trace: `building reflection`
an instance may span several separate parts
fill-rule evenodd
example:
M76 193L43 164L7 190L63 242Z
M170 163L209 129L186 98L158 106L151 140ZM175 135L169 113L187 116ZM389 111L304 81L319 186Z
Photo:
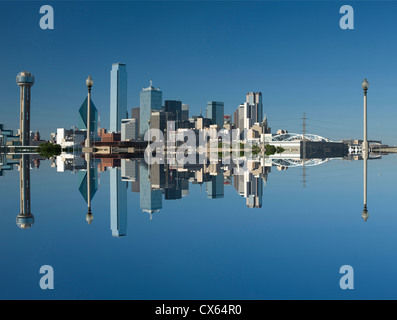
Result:
M87 154L85 158L85 168L77 171L79 179L79 191L83 198L87 204L87 209L86 220L88 224L92 224L93 216L91 204L93 198L98 188L98 175L97 170L95 166L93 166L93 161L90 154ZM76 166L71 166L74 167Z
M162 207L162 201L161 178L165 176L162 173L165 171L159 169L163 167L157 164L153 165L148 165L142 158L139 162L140 176L140 207L142 211L148 213L152 220L152 214L156 212L158 213Z
M110 169L109 176L110 174L110 219L112 235L114 237L121 237L126 236L127 224L127 194L128 182L122 180L121 171L121 167L115 167Z
M19 164L20 177L19 181L20 191L20 212L17 216L16 223L21 229L25 229L29 228L33 225L34 221L34 217L31 211L31 202L30 179L30 157L27 153L21 156Z
M144 158L114 158L108 157L92 159L83 154L76 154L72 155L63 153L51 162L51 166L56 167L58 172L66 172L77 173L79 190L88 207L87 222L92 224L93 216L91 210L92 202L99 186L99 172L109 171L110 221L111 233L113 237L123 237L127 235L128 210L127 205L127 191L139 193L139 203L133 204L131 211L139 208L142 213L148 214L150 221L163 209L163 201L178 200L189 195L189 185L204 185L207 198L215 201L222 200L225 196L225 188L232 186L243 199L247 208L262 208L264 191L272 166L282 171L297 166L298 160L276 158L272 159L266 157L244 158L224 164L219 160L209 160L201 164L147 164ZM34 168L39 169L41 158L30 154L8 155L1 153L0 174L12 169L16 163L20 172L20 212L17 217L17 225L23 229L30 228L35 221L31 210L30 187L30 170ZM364 209L362 215L365 222L368 218L367 203L367 160L380 159L380 157L365 157L349 155L345 157L305 159L307 166L314 165L320 165L333 159L348 160L364 160Z
M364 172L363 177L364 175L364 180L363 184L364 186L363 195L364 209L363 207L362 217L364 221L365 222L366 222L369 216L367 205L367 174L368 156L368 150L366 153L364 150L363 154Z

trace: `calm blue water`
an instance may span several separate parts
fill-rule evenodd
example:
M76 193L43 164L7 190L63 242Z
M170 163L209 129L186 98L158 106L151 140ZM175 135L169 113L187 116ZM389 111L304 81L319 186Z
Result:
M31 201L35 222L31 228L22 231L16 224L16 216L19 212L19 173L16 167L0 178L1 209L0 222L1 262L0 299L380 299L397 298L397 261L395 251L397 240L397 210L394 202L397 195L397 159L393 154L378 160L368 161L368 207L370 216L366 223L361 217L363 202L363 161L349 161L333 160L320 166L307 168L306 188L302 183L302 168L290 168L283 172L273 167L263 191L262 208L247 208L245 199L238 194L233 184L224 186L224 198L208 199L205 185L189 184L189 195L178 200L163 200L160 212L154 213L152 221L139 207L140 195L127 189L127 236L118 238L113 237L110 227L109 172L101 172L99 188L93 199L92 210L95 218L89 226L85 220L86 204L78 189L78 176L69 172L60 173L50 166L49 161L42 162L39 170L31 169ZM42 290L39 285L41 275L38 271L42 265L51 265L54 270L54 290ZM351 265L354 269L354 290L342 290L339 286L341 265Z

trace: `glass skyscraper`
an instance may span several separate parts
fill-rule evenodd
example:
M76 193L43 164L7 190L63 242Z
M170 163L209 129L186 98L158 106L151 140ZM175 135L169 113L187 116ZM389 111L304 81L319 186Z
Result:
M246 96L246 102L256 111L251 115L251 119L252 117L254 123L258 122L259 123L263 121L263 110L262 97L262 93L260 92L248 92Z
M215 199L218 198L223 198L224 196L224 177L223 172L222 170L219 174L210 176L211 178L210 180L206 182L206 186L207 198Z
M249 92L246 96L246 102L240 104L236 111L234 112L233 119L234 124L236 128L240 130L241 138L243 138L244 134L244 130L249 130L255 123L264 124L267 128L267 123L266 119L264 119L263 115L262 92Z
M126 236L127 224L127 182L122 180L120 168L115 167L110 169L110 204L111 224L112 236L119 237Z
M140 206L143 212L147 212L151 215L154 212L159 211L162 207L162 193L161 189L154 190L152 187L152 182L150 181L154 178L151 175L151 171L146 162L142 161L140 163Z
M127 109L127 76L126 65L122 63L115 63L112 65L111 76L110 101L110 126L109 128L110 132L121 132L121 120L127 118L128 118Z
M150 81L150 86L141 90L140 97L140 137L143 141L145 133L149 128L149 124L151 117L151 113L154 109L158 111L162 109L162 93L160 89L152 87L152 81Z
M224 119L224 102L219 102L211 101L207 103L206 116L207 118L211 119L213 125L217 125L221 127L223 127Z

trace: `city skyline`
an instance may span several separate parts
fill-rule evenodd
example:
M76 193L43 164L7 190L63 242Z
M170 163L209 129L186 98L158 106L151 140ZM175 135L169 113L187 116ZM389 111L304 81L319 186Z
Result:
M179 64L171 68L167 63L173 51L162 45L163 50L155 55L150 51L144 56L139 55L123 40L105 51L101 44L94 41L89 42L90 50L96 51L95 59L88 61L82 56L61 54L40 59L34 47L31 57L25 57L22 66L18 54L11 57L2 52L2 58L8 61L0 81L1 87L2 105L16 111L17 101L12 93L16 89L10 81L20 69L30 70L40 81L35 83L36 100L31 103L40 107L32 119L32 130L39 129L47 139L51 129L44 118L49 119L59 127L67 127L77 119L66 111L81 103L80 98L84 92L81 84L89 73L96 79L93 98L103 119L109 119L109 66L116 61L124 61L134 76L129 78L127 110L139 106L139 92L152 79L164 92L164 100L180 98L183 102L189 104L191 113L198 114L208 101L224 101L226 114L231 114L238 105L244 101L241 96L250 91L261 91L263 95L263 105L268 117L273 119L275 129L289 127L291 131L299 131L301 124L300 117L304 111L308 114L308 130L334 139L361 134L361 122L355 118L360 107L356 83L366 77L373 79L374 89L368 98L373 108L368 108L372 120L369 124L369 134L378 139L383 134L383 142L394 144L391 132L394 132L391 119L396 116L394 109L395 99L392 95L392 76L395 65L394 59L396 47L383 33L386 18L374 20L370 25L360 25L361 19L392 15L397 10L394 3L382 3L382 7L369 3L357 2L354 6L358 26L353 30L340 30L339 25L339 3L305 4L286 6L271 2L242 4L237 2L226 5L219 3L173 3L161 4L125 3L119 4L127 10L133 8L137 16L142 11L151 10L161 23L163 13L192 15L194 11L207 20L221 11L230 19L236 16L238 11L247 19L234 27L228 23L223 28L213 29L216 25L210 23L206 25L194 15L188 25L188 30L195 35L189 42L199 41L192 51L182 50L177 55ZM22 25L12 29L4 40L6 45L13 46L12 34L22 35L29 44L29 36L38 37L45 44L68 40L78 26L88 27L85 23L85 18L100 19L106 10L109 19L115 19L115 12L104 3L95 5L95 12L88 10L87 4L71 4L55 3L54 7L60 20L50 34L40 29L28 28L28 33L19 33ZM243 52L231 50L243 35L238 29L246 20L251 22L243 34L253 38L261 31L264 42L257 42L256 50L249 53L249 59L244 59ZM208 45L201 46L204 37L217 48L216 39L220 36L226 53L223 64L207 53ZM167 24L159 39L159 45L170 40L171 33L184 34L179 25ZM268 34L269 27L279 25L278 20L282 17L288 17L294 26L294 33L289 34L286 26ZM2 3L2 23L7 23L13 16L13 8L18 4ZM80 11L81 17L73 27L67 22L67 15L74 9ZM35 23L34 16L29 16L29 8L35 9L33 4L27 4L26 9L20 13L24 19L24 24ZM64 73L59 85L54 88L51 79L54 69L53 63L56 71ZM295 50L294 59L289 61L284 53L288 42ZM3 122L16 128L15 114L9 112ZM116 37L124 35L111 28L102 34ZM371 50L378 44L383 44L382 59L378 59L381 53ZM296 39L296 32L301 32L302 40L306 45L301 47ZM316 46L305 40L314 36L319 36ZM125 30L132 26L123 15L119 19L125 23ZM58 63L61 56L68 66L67 70ZM226 27L231 28L234 38L226 36ZM242 63L241 67L230 64L236 58ZM158 31L156 22L146 32ZM367 59L381 61L374 67ZM266 19L253 19L258 14L265 15ZM77 38L77 44L86 47L81 38ZM363 65L367 66L365 74L358 70ZM242 67L249 71L249 81ZM61 88L68 89L66 94L61 94ZM272 41L272 47L265 46L268 41ZM385 112L394 116L382 117ZM56 106L49 101L57 99ZM135 23L141 23L139 16ZM145 30L140 37L147 35ZM59 51L55 45L54 53ZM196 63L201 60L205 65Z
M72 299L134 299L146 319L173 311L175 316L207 314L241 311L242 318L254 318L258 312L242 300L293 299L396 299L397 259L395 252L397 217L394 207L397 176L397 99L394 80L397 69L397 1L261 1L47 1L0 1L0 70L0 193L3 200L0 219L0 254L3 258L0 275L0 299ZM165 307L177 299L202 302L182 303L190 308ZM224 308L215 301L225 301Z

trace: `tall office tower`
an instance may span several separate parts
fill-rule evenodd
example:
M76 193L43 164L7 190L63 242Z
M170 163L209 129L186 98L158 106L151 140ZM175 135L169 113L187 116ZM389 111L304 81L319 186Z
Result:
M181 121L188 121L189 119L189 104L182 104L181 119Z
M238 127L242 132L244 129L248 129L246 128L247 120L247 111L249 111L248 104L249 103L242 103L238 108Z
M247 170L244 174L244 196L246 199L246 203L247 207L252 208L261 208L262 204L263 188L263 180L259 177L255 177L252 173Z
M162 108L162 93L159 88L154 88L151 80L149 87L143 88L140 94L140 118L139 122L140 130L140 139L143 140L146 132L149 128L151 117L151 112L155 110L160 111Z
M140 109L139 107L137 108L132 108L131 110L131 114L130 118L132 119L136 119L136 124L138 132L138 138L139 136L139 125L140 113Z
M18 74L16 78L17 85L20 87L20 140L22 145L30 145L30 111L31 91L31 87L34 83L34 77L30 72L24 71Z
M237 171L236 174L233 175L233 185L237 192L240 196L244 196L244 186L245 188L244 179L244 174L241 173L241 172L237 174Z
M178 124L182 119L182 103L181 101L173 100L165 100L164 103L164 111L170 115L172 115L168 118L175 119L176 125L176 129L178 128Z
M140 108L138 107L136 108L132 108L131 111L131 117L129 118L134 118L139 120L140 112Z
M239 105L233 116L234 118L233 122L235 126L235 128L239 129L241 137L242 138L244 138L244 130L249 130L254 124L258 122L257 119L258 105L256 104L251 105L247 102L242 103L244 104Z
M139 193L140 189L139 184L140 184L139 177L139 160L137 159L122 159L121 162L121 175L122 181L128 181L129 184L131 184L131 191Z
M263 121L263 110L262 97L262 93L260 92L248 92L246 96L246 101L251 107L253 112L251 117L254 123L258 122L259 123Z
M206 116L207 118L211 119L211 121L213 125L215 124L221 127L223 127L224 117L224 103L222 102L210 101L207 103Z
M188 196L189 194L189 182L188 177L184 177L181 181L182 195L181 193L182 197Z
M178 122L176 121L175 114L170 112L158 111L153 111L150 120L150 128L160 130L164 135L168 135L170 132L178 129ZM166 139L166 137L163 138Z
M20 163L20 212L17 216L16 222L18 226L22 229L26 229L31 227L34 222L34 217L31 212L30 189L30 160L29 155L23 153Z
M213 198L211 199L219 198L223 198L224 196L224 176L223 171L220 171L220 173L216 175L212 175L210 176L210 180L206 182L206 186L207 198Z
M248 130L252 124L252 122L250 116L250 110L248 103L244 103L240 105L234 113L233 117L234 119L233 120L235 128L239 130L239 138L245 139L244 138L244 130Z
M142 211L150 214L150 217L154 212L158 212L162 207L162 193L161 189L154 190L152 187L152 175L153 173L151 169L145 161L140 161L140 171L139 175L140 181L140 207ZM159 180L155 177L153 178Z
M164 186L163 190L164 194L164 199L167 200L172 200L181 199L182 197L182 187L181 180L183 180L179 176L178 170L174 169L173 169L168 165L166 165L163 171L164 173L165 171L164 178Z
M110 132L121 132L121 120L127 118L128 118L127 107L127 76L126 65L122 63L115 63L112 65L111 76L110 99L110 126L109 128Z
M240 116L240 105L233 114L233 122L234 128L238 129L240 126L239 118Z
M122 180L120 168L110 168L110 204L111 224L112 236L117 237L121 237L126 235L127 225L127 182Z

